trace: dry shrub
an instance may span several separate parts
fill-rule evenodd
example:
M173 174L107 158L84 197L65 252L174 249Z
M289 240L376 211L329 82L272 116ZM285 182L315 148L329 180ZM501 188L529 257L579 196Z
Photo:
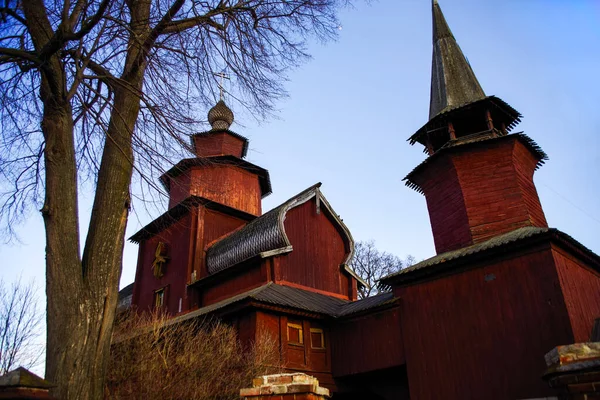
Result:
M265 334L258 335L257 340L244 348L238 338L235 329L221 322L196 319L176 324L170 324L164 315L138 315L134 313L118 323L113 340L105 393L106 399L179 399L212 400L239 399L239 390L250 385L252 378L263 375L280 371L278 343L274 339Z

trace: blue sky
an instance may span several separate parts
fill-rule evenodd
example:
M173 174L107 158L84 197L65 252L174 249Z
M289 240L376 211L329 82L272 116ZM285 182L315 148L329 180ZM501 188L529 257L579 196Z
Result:
M341 13L342 28L338 42L311 45L312 61L290 74L287 86L290 97L280 103L277 118L259 123L235 109L237 123L231 128L250 139L249 161L270 170L274 194L264 199L263 207L266 211L316 182L323 182L322 191L358 240L375 240L378 247L403 257L410 254L420 260L434 255L433 241L424 197L404 186L402 178L425 157L420 146L410 146L405 140L426 122L428 114L431 59L431 0L380 0L367 5L362 3ZM550 226L558 228L600 254L600 174L600 78L600 1L587 0L439 0L453 32L487 94L501 97L524 115L523 121L515 131L524 131L548 153L550 160L536 174L535 181ZM44 234L41 215L35 214L18 230L22 244L0 245L0 258L4 260L0 277L10 281L21 273L25 278L34 277L43 287L44 271ZM122 285L133 282L138 247L129 243L126 249ZM148 215L141 211L130 218L128 236L159 215L159 210ZM91 207L91 194L83 193L81 211L86 215Z

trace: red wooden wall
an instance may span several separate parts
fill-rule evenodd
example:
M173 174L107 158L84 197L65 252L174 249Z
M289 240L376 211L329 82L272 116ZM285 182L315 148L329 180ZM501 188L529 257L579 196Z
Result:
M190 168L187 172L172 179L170 186L177 189L170 192L170 206L174 205L191 195L199 196L230 207L255 215L261 215L261 191L258 176L238 167L230 165L211 165L208 158L206 166Z
M435 167L431 166L421 173L415 180L422 187L425 194L437 254L447 251L456 249L470 245L472 241L471 233L468 227L468 218L463 196L457 174L451 159L447 157L441 157L434 163Z
M591 332L595 318L600 318L600 273L591 269L572 255L553 245L553 254L556 264L561 286L564 294L565 301L571 322L575 342L586 342L590 340Z
M257 335L264 334L271 335L279 345L281 349L282 361L287 371L300 371L316 377L322 386L332 389L335 387L331 372L331 336L329 326L323 321L297 316L287 315L258 311L256 314L256 329ZM302 346L288 343L287 336L287 326L288 322L301 325L303 327L304 343ZM311 345L310 328L323 329L325 336L325 349L313 349Z
M240 267L237 273L225 277L221 277L209 285L204 286L200 289L201 303L199 306L203 307L220 301L230 297L247 291L265 284L268 282L266 268L259 262L249 262Z
M194 139L194 146L197 157L201 157L225 155L232 155L241 158L242 156L244 141L225 132L218 133L214 133L209 135L195 136Z
M535 226L546 227L547 223L533 181L537 158L516 138L487 142L485 147L468 146L463 152L458 150L442 157L428 166L414 179L423 189L426 196L437 252L439 253L460 248L472 243L477 243L524 226Z
M337 321L332 326L332 372L335 377L365 373L403 365L405 361L404 346L401 329L400 312L398 307L345 321Z
M138 254L138 261L132 303L141 310L152 309L154 305L154 291L165 287L165 311L174 314L178 312L180 297L182 301L182 312L187 309L186 289L188 276L187 271L193 213L191 213L153 237L140 243ZM167 256L171 259L164 265L165 275L158 279L153 275L152 264L155 258L156 248L159 242L165 242L168 247Z
M341 270L340 266L344 261L348 252L342 236L332 221L328 218L323 210L317 215L315 199L313 199L289 211L284 222L285 230L293 247L293 251L280 259L281 280L309 288L341 295L346 298L352 298L350 276Z
M205 263L206 249L216 240L234 231L247 223L247 222L238 218L216 211L205 208L199 208L198 220L196 226L196 238L194 246L194 261L193 268L196 272L198 280L208 275Z
M395 295L401 298L401 321L411 397L417 399L519 399L545 397L554 394L540 376L545 370L544 355L555 346L572 342L573 337L550 247L533 249L529 253L495 261L489 260L488 265L432 281L395 289Z

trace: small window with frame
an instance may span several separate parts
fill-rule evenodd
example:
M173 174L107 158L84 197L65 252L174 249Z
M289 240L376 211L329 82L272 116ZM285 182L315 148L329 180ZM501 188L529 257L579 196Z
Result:
M155 308L159 309L164 307L165 303L165 288L157 289L154 293L154 304Z
M287 338L288 344L299 346L304 346L303 337L303 329L301 323L287 323Z
M311 348L317 350L324 350L325 348L325 337L323 329L317 328L310 328L310 332Z

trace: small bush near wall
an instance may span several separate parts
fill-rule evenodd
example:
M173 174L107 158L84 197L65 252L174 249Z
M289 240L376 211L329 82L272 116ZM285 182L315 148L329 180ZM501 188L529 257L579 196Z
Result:
M243 349L238 339L235 329L220 322L209 322L198 319L169 325L168 319L160 315L137 315L133 313L118 323L114 335L105 393L105 399L177 399L214 400L239 399L239 389L248 386L254 377L281 371L279 360L279 351L276 341L268 337L260 337L247 349Z

